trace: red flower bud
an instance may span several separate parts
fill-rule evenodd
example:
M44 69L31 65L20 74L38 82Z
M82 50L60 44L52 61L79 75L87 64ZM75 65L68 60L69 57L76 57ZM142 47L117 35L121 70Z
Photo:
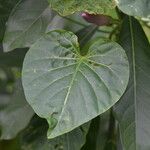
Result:
M99 26L107 25L111 24L111 20L109 16L107 16L99 14L97 15L93 14L89 14L85 12L81 14L81 15L87 22L95 24Z

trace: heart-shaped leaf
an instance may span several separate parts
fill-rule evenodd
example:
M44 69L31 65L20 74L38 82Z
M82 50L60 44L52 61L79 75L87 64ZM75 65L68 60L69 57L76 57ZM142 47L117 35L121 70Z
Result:
M77 11L85 11L90 13L99 14L108 14L106 15L110 14L110 13L115 6L115 2L112 0L94 0L96 1L90 0L66 0L68 1L64 0L48 0L49 3L51 8L52 8L57 11L60 15L64 15L64 16L72 14Z
M80 50L77 38L73 33L62 30L49 32L33 45L27 53L23 66L23 82L26 98L37 114L41 117L46 118L49 124L48 138L52 138L68 132L106 111L118 101L124 92L128 83L129 73L128 61L125 53L121 46L114 42L106 42L99 39L94 42L91 46L87 47L87 46ZM88 51L86 55L81 55L81 51Z

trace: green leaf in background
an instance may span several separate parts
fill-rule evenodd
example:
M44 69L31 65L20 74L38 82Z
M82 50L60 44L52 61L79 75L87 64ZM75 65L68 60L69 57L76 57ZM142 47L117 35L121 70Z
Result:
M27 126L34 113L30 106L27 103L24 96L22 87L20 81L18 81L15 88L14 93L12 96L4 95L0 95L0 128L1 132L0 139L11 139L15 137L19 132Z
M93 37L96 32L98 28L99 27L95 25L92 25L85 27L81 29L77 32L76 31L76 35L77 35L80 46L80 47L84 47L85 44L89 42L89 40Z
M46 33L52 31L52 30L63 29L66 23L66 22L65 18L62 17L58 15L55 15L48 26L46 30Z
M117 142L117 150L124 150L123 147L123 146L120 133L119 129L118 127L117 135L118 133ZM116 126L119 127L119 126L120 125Z
M84 145L86 137L86 135L88 131L90 123L85 124L80 127L77 128L71 132L68 133L56 138L49 140L46 137L46 133L48 128L48 124L47 123L44 119L40 119L39 117L35 116L32 120L29 126L21 135L21 149L24 150L80 150L83 145Z
M98 133L100 126L100 117L99 116L95 118L91 121L91 123L90 128L88 133L87 136L86 142L83 148L81 149L84 150L89 150L93 149L96 150L97 144L97 140L99 132ZM103 138L105 138L104 136Z
M143 18L141 18L141 23L147 37L150 43L150 14L149 17Z
M0 67L22 67L23 62L25 55L27 51L27 49L15 49L15 50L8 53L4 53L3 50L1 43L0 46Z
M20 142L18 138L15 138L11 140L4 140L0 141L0 150L20 150L20 143L18 142Z
M150 16L150 0L115 0L120 10L122 11L126 14L133 16L143 17L147 17Z
M8 18L10 14L12 9L16 4L19 0L0 0L0 44L2 42L5 30L5 25Z
M37 114L41 117L46 118L49 124L48 138L53 138L68 132L99 115L107 110L117 102L125 91L128 82L129 74L128 61L125 53L121 46L114 42L106 42L98 39L90 46L83 49L88 52L85 56L81 55L81 50L78 43L77 38L73 33L62 30L57 30L46 34L31 47L26 56L24 62L22 75L23 85L26 97L29 103Z
M125 49L129 59L130 67L130 78L128 87L124 95L116 107L116 113L118 121L119 121L121 136L123 143L123 149L126 150L149 150L150 148L150 141L149 143L150 135L150 114L149 116L150 111L149 106L150 108L150 97L149 99L150 93L150 45L138 21L131 17L126 17L124 20L121 33L120 39L120 43L124 49Z
M109 15L112 10L113 9L115 8L115 4L113 0L93 0L95 1L91 0L66 0L68 1L64 0L48 0L49 3L51 8L57 11L59 14L64 16L72 14L75 12L80 11L85 11L90 13L99 14L104 14Z
M6 94L6 96L9 92L9 94L13 92L13 88L12 83L16 82L15 81L14 75L12 70L10 70L12 69L6 66L1 66L0 64L0 94Z
M3 42L3 47L5 52L7 52L17 48L28 47L32 44L45 33L47 27L53 17L53 15L51 11L48 6L48 2L45 0L21 0L18 4L13 10L11 14L7 23L6 33L5 34Z
M81 149L84 150L105 150L106 144L107 146L110 141L109 136L112 133L109 133L110 119L110 111L108 111L95 118L91 121L91 123L89 131L87 135L87 136L86 142L83 148ZM109 150L112 150L112 146ZM113 132L112 130L111 132Z
M143 29L150 43L150 27L144 26L143 25Z

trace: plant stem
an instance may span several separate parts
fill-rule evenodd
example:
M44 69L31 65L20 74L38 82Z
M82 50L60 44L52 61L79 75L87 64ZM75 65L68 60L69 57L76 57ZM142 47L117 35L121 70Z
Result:
M62 17L65 19L72 22L73 23L77 24L83 27L87 27L88 26L80 22L73 19L66 17ZM105 33L109 34L110 32L109 31L97 29L98 32Z
M111 109L110 114L109 127L108 132L109 130L108 135L108 139L105 146L104 150L115 150L116 148L116 124L113 114L113 109Z
M98 136L99 127L101 126L99 126L100 122L100 116L99 116L95 118L94 118L91 123L88 135L87 134L87 139L88 143L86 143L82 149L83 150L96 150L97 144L97 140L96 140Z

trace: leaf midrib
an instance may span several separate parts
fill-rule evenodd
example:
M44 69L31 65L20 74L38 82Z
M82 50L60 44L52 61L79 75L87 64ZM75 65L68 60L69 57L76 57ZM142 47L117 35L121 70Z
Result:
M58 125L62 117L63 113L65 109L66 104L68 100L68 98L70 94L71 89L74 82L77 74L79 70L80 66L81 65L83 60L81 60L83 59L79 60L78 64L72 78L68 87L67 93L65 98L61 112L61 113L58 119L57 125ZM56 125L55 129L57 127Z
M86 64L91 70L91 68L86 62L87 60L90 61L87 57L86 59L83 57L81 57L77 59L79 61L75 64L77 64L77 66L74 73L73 74L72 78L68 87L67 94L66 94L64 102L62 108L61 113L58 119L58 121L55 127L56 129L57 127L57 126L60 122L62 118L63 113L65 109L66 104L68 100L68 98L71 92L70 92L76 77L77 73L80 72L80 69L79 69L81 65L82 64ZM109 92L109 89L103 80L100 78L100 79L103 83L104 85L108 90ZM104 65L106 64L101 64L102 67L105 67L107 66L108 68L107 64L106 66ZM98 76L97 73L96 75ZM94 71L93 69L92 71ZM111 96L111 93L110 94Z
M135 120L135 134L134 132L135 136L135 147L137 150L137 146L136 142L137 144L136 133L136 126L137 118L136 111L137 113L136 106L137 108L136 99L137 92L136 85L137 87L136 82L136 70L135 65L136 67L135 63L136 65L135 54L135 42L134 37L133 26L131 17L129 17L130 31L131 36L131 40L132 54L132 62L133 76L133 83L134 97L134 106L135 112L134 110Z

